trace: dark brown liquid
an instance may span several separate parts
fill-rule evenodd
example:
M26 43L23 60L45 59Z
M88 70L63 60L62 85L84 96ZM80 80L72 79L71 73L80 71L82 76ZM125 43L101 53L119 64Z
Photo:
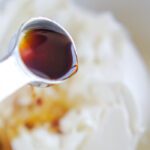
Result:
M73 74L77 71L77 58L75 50L70 40L67 36L50 30L42 29L36 29L28 31L27 31L23 37L22 38L19 47L20 54L22 59L24 63L29 69L32 72L38 76L48 79L56 79L63 78L63 79L67 78Z

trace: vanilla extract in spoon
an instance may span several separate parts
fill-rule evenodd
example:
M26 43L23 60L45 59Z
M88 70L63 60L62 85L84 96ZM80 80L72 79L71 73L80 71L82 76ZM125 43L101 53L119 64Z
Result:
M20 39L19 49L20 55L24 63L29 70L34 74L40 77L48 79L56 80L62 78L66 79L76 72L78 67L76 53L71 41L66 35L50 30L46 29L45 29L32 29L30 30L25 32L22 36L21 41Z

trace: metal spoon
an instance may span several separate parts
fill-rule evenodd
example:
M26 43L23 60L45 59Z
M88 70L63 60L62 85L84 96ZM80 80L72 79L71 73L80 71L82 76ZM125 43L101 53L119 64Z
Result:
M0 101L2 101L7 97L13 93L18 89L29 83L32 85L42 87L46 87L50 85L61 83L63 80L63 78L62 78L58 80L51 80L43 78L40 77L32 73L24 64L21 58L20 57L18 50L18 42L20 37L22 33L28 30L36 28L48 29L64 35L68 37L72 43L72 44L75 50L75 45L71 37L67 31L61 26L59 25L55 22L49 19L42 17L38 17L40 18L33 18L24 23L20 28L16 34L15 34L10 42L7 52L7 55L1 59L0 60Z

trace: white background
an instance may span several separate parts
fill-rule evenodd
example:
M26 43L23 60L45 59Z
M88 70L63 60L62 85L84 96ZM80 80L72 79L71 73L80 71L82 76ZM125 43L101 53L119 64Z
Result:
M150 68L150 1L148 0L76 0L85 6L92 9L100 11L112 11L115 16L123 23L130 33L132 38L136 44L135 44L138 48L144 57L146 61L149 66L149 70Z

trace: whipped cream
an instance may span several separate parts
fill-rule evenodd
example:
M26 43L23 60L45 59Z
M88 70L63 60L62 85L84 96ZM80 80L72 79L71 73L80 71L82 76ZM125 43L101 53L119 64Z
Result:
M112 14L107 12L100 14L84 10L73 2L68 0L45 0L44 2L40 0L27 0L21 1L17 0L10 3L1 13L0 18L3 19L2 25L3 30L0 31L0 43L7 41L7 37L4 35L12 34L22 22L32 17L42 16L47 17L56 21L66 28L74 38L79 58L79 72L77 76L70 80L59 86L60 89L67 91L70 101L80 101L80 104L75 108L69 111L64 118L61 119L60 124L62 135L51 133L44 127L37 128L31 131L22 128L19 135L14 139L11 142L13 150L50 150L48 149L57 150L100 150L98 149L107 150L136 150L138 144L150 121L149 98L149 77L147 71L143 62L127 32L121 24L114 18ZM45 89L35 89L36 93L45 97L51 95L55 97L58 93L53 92L53 88ZM25 89L22 92L27 94L20 94L19 98L21 105L26 105L31 102L26 100L25 96L29 97Z

